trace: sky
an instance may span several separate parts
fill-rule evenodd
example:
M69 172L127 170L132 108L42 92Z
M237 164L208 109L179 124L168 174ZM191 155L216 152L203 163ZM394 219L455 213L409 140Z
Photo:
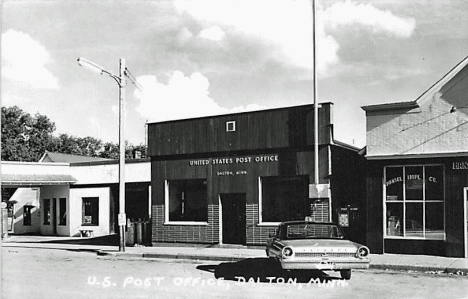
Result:
M129 79L125 88L125 140L134 145L146 144L146 123L300 105L313 103L313 29L311 0L160 0L104 1L2 0L1 64L2 72L1 98L3 107L17 106L31 114L41 113L56 124L56 134L64 133L79 137L91 136L107 142L118 142L119 126L118 110L119 90L117 82L108 75L95 73L77 63L77 58L82 57L99 65L112 74L119 75L119 59L124 58L127 68L138 84L139 90ZM316 54L317 102L333 102L334 139L360 148L366 145L366 118L361 106L414 100L468 55L468 0L378 0L316 0Z

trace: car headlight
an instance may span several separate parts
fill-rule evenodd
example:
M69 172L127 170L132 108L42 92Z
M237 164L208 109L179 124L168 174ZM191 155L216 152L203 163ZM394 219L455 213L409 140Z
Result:
M364 258L368 256L370 252L369 248L365 247L366 246L362 246L360 247L359 247L356 253L356 257L359 258Z
M285 258L291 257L293 255L293 251L291 247L284 247L282 250L282 256Z

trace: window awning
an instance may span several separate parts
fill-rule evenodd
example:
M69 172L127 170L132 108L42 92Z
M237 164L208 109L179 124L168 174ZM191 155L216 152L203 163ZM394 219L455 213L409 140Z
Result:
M78 181L70 175L64 174L2 174L1 181L2 186L27 186L29 187L34 186L57 185L67 185L76 183Z

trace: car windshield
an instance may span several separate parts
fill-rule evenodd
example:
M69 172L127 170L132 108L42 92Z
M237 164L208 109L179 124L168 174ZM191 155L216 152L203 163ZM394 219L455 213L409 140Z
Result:
M284 234L285 239L314 239L318 238L323 239L342 239L346 238L338 226L331 224L304 223L303 223L297 224L290 224L285 227Z

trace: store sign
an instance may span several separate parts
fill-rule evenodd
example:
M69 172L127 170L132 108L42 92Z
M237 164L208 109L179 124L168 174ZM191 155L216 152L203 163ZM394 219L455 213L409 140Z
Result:
M452 165L452 169L455 170L467 170L468 168L468 162L464 161L460 161L462 162L453 162Z
M243 170L239 170L241 171L219 171L215 174L218 176L225 176L242 175L246 175L247 173L247 171Z
M278 155L263 155L259 156L250 156L238 157L216 158L204 159L194 160L190 160L189 163L190 166L218 165L240 164L253 163L261 163L274 162L278 162Z
M402 178L403 177L399 176L388 180L386 183L386 185L387 187L393 184L398 182L402 182Z

